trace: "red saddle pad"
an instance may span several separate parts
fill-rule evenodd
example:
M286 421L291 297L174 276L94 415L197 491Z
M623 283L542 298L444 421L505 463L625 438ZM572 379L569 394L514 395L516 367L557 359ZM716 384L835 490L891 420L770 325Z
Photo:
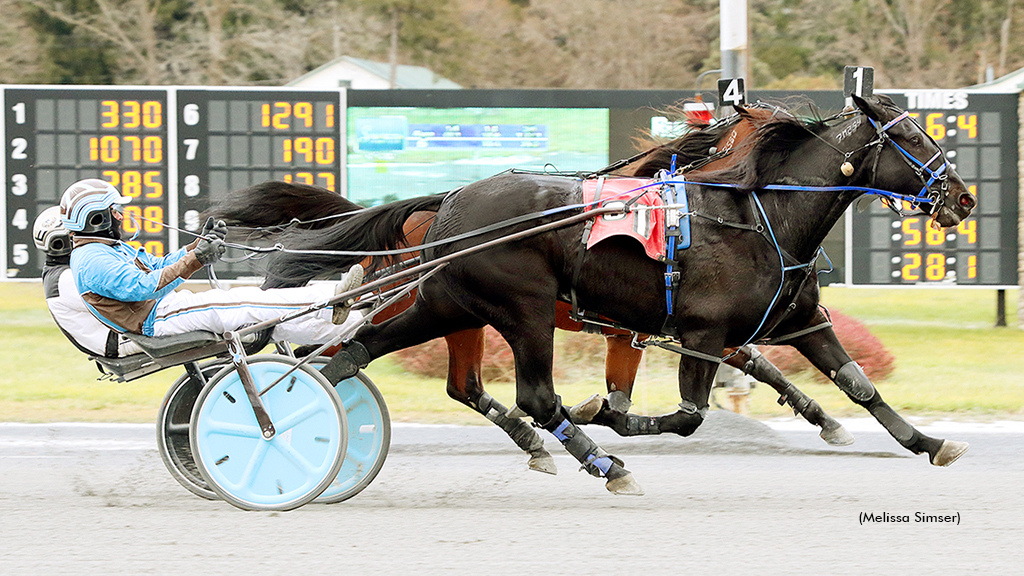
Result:
M665 211L661 209L642 209L628 212L624 215L602 215L595 219L586 247L588 250L599 242L613 236L623 235L633 238L642 244L647 255L652 259L659 260L665 255ZM599 191L600 206L623 204L642 194L632 205L643 207L659 207L664 205L659 192L660 188L655 180L635 178L599 178L582 181L584 202L594 202Z

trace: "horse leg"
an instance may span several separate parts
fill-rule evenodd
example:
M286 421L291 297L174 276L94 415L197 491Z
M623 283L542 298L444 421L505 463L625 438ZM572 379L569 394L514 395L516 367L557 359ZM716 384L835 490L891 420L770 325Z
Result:
M449 371L446 391L451 398L464 404L481 414L504 431L515 442L518 447L531 456L528 465L530 469L551 474L557 474L557 468L551 455L544 447L543 441L534 429L520 418L509 417L508 409L488 394L483 388L481 370L481 363L484 347L484 329L474 329L457 332L445 337L449 353Z
M359 370L367 366L372 360L398 350L408 348L459 331L474 328L481 329L484 323L448 300L436 299L444 305L429 305L423 299L423 288L412 306L395 317L380 324L368 324L359 329L354 338L321 369L321 373L333 384L356 375Z
M779 369L754 348L745 346L737 350L735 354L727 359L726 363L741 370L759 381L767 384L780 394L778 405L788 404L799 415L812 424L822 429L818 435L830 445L841 446L852 444L854 440L853 436L838 422L826 413L817 402L801 391L785 378Z
M632 495L642 495L642 490L620 460L607 453L591 439L572 421L567 409L561 403L561 399L555 394L551 375L553 351L553 322L549 329L538 337L537 332L521 326L513 330L499 329L512 349L515 360L517 387L516 406L523 410L545 429L553 434L571 455L579 461L584 469L592 475L606 479L606 488L615 494Z
M702 423L708 410L708 399L717 364L707 360L698 359L687 356L681 356L679 370L680 392L681 396L680 409L676 412L659 416L643 416L612 410L606 401L591 422L609 427L621 436L654 435L665 433L675 433L685 437L691 435Z
M629 411L632 404L631 395L639 364L642 359L643 351L632 347L632 334L606 334L606 378L607 398L602 398L598 393L568 409L574 423L587 425L606 403L610 409L625 413Z
M818 369L825 374L854 402L863 407L904 447L916 454L927 452L933 465L948 466L960 457L969 447L968 443L932 438L923 434L900 416L887 404L856 362L851 359L839 342L832 328L812 332L792 344Z

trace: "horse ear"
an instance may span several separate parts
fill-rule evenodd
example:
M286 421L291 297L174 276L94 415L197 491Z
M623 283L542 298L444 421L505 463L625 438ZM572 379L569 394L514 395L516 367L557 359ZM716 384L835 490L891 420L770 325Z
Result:
M877 100L871 101L860 97L855 94L851 94L854 104L868 117L877 122L882 121L883 111Z

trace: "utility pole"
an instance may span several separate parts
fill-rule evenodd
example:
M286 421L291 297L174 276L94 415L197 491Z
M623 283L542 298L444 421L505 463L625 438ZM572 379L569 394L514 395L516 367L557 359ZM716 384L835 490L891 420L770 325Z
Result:
M748 27L747 8L748 0L720 0L720 45L722 78L745 78L749 85L748 57Z

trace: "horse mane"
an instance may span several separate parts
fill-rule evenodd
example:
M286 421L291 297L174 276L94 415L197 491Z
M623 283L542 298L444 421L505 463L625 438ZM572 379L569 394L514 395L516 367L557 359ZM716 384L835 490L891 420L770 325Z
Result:
M775 178L777 167L786 161L795 149L828 128L828 124L816 111L812 111L812 115L804 119L791 114L779 115L758 128L750 138L751 144L751 151L745 158L728 167L701 173L694 173L689 176L690 181L729 184L744 192L758 189L772 183Z
M351 252L390 251L405 247L403 224L414 212L427 211L437 212L447 193L443 193L385 204L362 211L341 221L335 221L323 228L311 229L296 228L286 231L277 238L280 243L294 250L346 251ZM266 278L263 288L300 286L313 279L333 277L348 270L351 266L364 260L365 256L309 253L290 253L274 252L262 264ZM400 257L374 256L366 267L369 273L403 259Z
M652 178L661 170L670 170L674 155L676 167L682 167L709 157L710 149L716 145L726 133L739 123L739 117L715 124L689 123L690 131L683 135L660 145L651 138L644 142L651 147L649 152L631 168L624 170L622 175L645 178Z
M209 217L225 220L229 225L253 227L274 227L277 232L291 220L303 221L306 228L322 228L334 224L337 220L328 217L361 209L363 207L344 198L339 194L326 189L310 185L277 181L267 181L247 188L229 192L226 197L213 205L203 214L202 219Z

